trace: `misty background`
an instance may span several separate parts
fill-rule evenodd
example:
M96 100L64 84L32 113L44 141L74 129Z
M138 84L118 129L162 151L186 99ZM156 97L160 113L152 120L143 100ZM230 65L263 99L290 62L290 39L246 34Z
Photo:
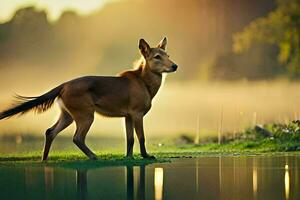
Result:
M167 50L173 60L180 66L177 74L169 74L163 87L156 98L152 109L148 115L145 122L146 136L155 136L200 132L204 134L211 134L221 131L238 131L254 123L281 122L298 118L299 84L290 80L298 80L298 75L288 67L290 57L283 61L278 58L282 47L275 42L252 42L251 48L248 43L255 31L248 27L257 19L265 17L282 5L284 1L261 0L199 0L175 1L171 0L157 1L118 0L120 1L104 1L96 8L83 14L77 10L66 6L56 18L52 16L49 10L38 7L35 3L17 6L10 19L2 20L0 27L0 109L4 109L11 104L12 96L15 92L22 95L35 96L41 94L65 81L84 75L113 75L130 68L133 62L139 58L138 41L142 37L154 47L164 36L168 37ZM52 110L40 115L27 114L21 118L14 118L0 122L0 134L21 133L41 134L54 123L59 111L56 105ZM91 133L120 137L122 131L121 120L96 117ZM295 0L287 0L286 2L299 6ZM75 127L71 127L65 132L72 132ZM245 40L248 45L245 49Z

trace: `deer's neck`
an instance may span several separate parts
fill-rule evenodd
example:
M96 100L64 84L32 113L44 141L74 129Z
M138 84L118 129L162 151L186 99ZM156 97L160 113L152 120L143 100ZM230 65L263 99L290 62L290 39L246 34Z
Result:
M156 95L161 85L162 81L162 76L161 74L152 72L146 65L142 66L141 67L141 77L145 84L152 99L155 95Z

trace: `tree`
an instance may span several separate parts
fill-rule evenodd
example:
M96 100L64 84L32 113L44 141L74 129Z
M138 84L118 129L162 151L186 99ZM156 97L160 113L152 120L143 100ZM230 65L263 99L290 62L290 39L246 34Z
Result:
M235 53L243 53L245 52L256 43L269 44L277 46L279 49L278 58L278 62L282 64L286 67L286 72L293 78L300 78L300 9L300 0L276 0L277 7L275 10L270 12L266 17L259 18L255 20L245 27L243 31L238 33L234 34L233 39L233 49Z

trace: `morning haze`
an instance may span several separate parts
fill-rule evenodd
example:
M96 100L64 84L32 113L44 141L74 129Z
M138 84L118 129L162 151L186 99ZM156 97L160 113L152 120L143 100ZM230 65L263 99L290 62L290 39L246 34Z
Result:
M299 88L299 84L288 81L290 71L285 69L285 64L277 60L278 48L272 44L254 44L251 49L240 54L233 51L234 35L243 31L246 26L257 18L266 16L277 7L273 1L247 1L227 0L175 1L167 0L165 1L118 1L106 4L100 9L83 16L71 10L64 12L58 20L49 22L46 11L38 10L33 6L18 9L11 20L0 25L0 75L1 83L0 110L9 106L14 93L31 96L36 96L68 80L85 75L113 75L132 67L134 61L139 59L138 40L143 37L152 45L156 45L163 36L167 36L169 41L167 51L179 66L178 73L169 75L168 80L156 98L152 109L146 118L145 126L148 131L147 137L156 136L162 133L172 135L183 133L194 134L200 125L202 134L215 134L222 127L223 131L238 131L254 123L263 123L273 121L281 121L297 118L300 109L296 106L300 95L293 92ZM28 114L24 117L0 122L0 133L22 133L42 134L47 127L51 126L58 114L58 107L54 106L49 112L40 115ZM92 134L121 136L120 119L104 119L98 116L91 130Z

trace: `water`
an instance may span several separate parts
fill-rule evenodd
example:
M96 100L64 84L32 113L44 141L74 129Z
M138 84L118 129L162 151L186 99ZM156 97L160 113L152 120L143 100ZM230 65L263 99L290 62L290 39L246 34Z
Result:
M300 199L300 156L290 155L284 156L246 156L224 157L206 157L194 159L176 159L169 163L159 163L137 166L128 166L108 167L89 169L80 169L62 168L46 166L32 167L28 166L24 167L0 167L0 189L1 199L101 199L105 200L110 199L151 199L159 200L168 199L172 200L209 199L270 199L274 200L279 199Z

